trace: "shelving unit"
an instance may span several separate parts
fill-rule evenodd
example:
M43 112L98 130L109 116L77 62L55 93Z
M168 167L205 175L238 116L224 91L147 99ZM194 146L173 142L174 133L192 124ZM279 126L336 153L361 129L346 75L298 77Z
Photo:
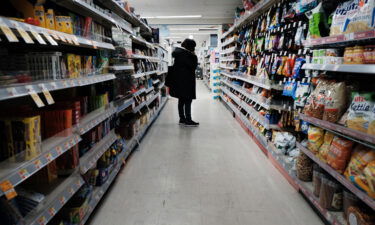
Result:
M92 199L88 199L87 213L82 212L80 224L85 224L104 195L117 176L124 163L156 119L167 102L165 87L165 75L167 71L166 49L159 45L152 43L152 30L145 22L125 10L113 0L98 0L91 4L83 0L50 0L48 7L56 6L57 15L75 13L65 17L78 16L74 19L86 18L82 21L91 23L87 30L81 32L72 19L73 34L65 33L28 24L0 16L0 25L10 30L10 35L0 41L14 42L7 49L20 44L26 53L52 53L68 64L61 64L65 71L59 67L41 70L36 79L32 78L24 81L12 80L14 84L2 83L0 89L0 103L2 107L9 108L13 105L26 105L40 117L44 132L51 128L44 124L46 120L38 113L64 108L64 119L69 127L51 137L41 132L38 143L39 152L33 152L34 156L27 156L26 150L13 157L0 162L0 197L9 200L17 199L17 192L26 187L25 183L41 173L50 173L50 167L56 166L56 177L42 185L40 189L28 190L39 194L44 198L16 224L35 225L47 224L56 219L70 220L63 213L71 208L71 202L82 189L88 186L93 186ZM83 178L93 171L103 169L98 167L103 157L107 157L110 151L112 159L105 169L109 172L106 182L93 184ZM132 126L137 126L136 132L129 141L118 129L125 129L117 123L120 119ZM68 161L73 168L60 171L57 161L61 159ZM137 60L152 64L144 68L136 64ZM36 102L43 94L45 98L39 100L50 104L43 105ZM126 143L121 152L117 147L119 142ZM135 36L135 27L140 27L140 36ZM47 79L51 74L58 79ZM82 52L81 56L69 52ZM130 79L132 86L126 86ZM89 30L95 25L96 31ZM59 77L70 77L63 80ZM118 155L112 155L117 150ZM24 45L23 40L29 45ZM127 52L125 56L120 54Z
M307 63L309 64L304 64L302 68L306 70L311 70L330 71L337 72L354 73L373 74L375 73L375 65L371 64L362 64L360 65L352 64L311 64Z

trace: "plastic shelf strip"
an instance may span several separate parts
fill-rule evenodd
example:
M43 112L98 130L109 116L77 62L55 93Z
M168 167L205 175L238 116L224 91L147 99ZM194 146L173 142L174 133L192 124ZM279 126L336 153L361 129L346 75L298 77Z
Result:
M116 113L117 111L115 107L110 106L110 107L106 109L104 108L100 108L92 112L87 115L82 119L77 127L77 129L80 135L82 135L84 134L99 124Z
M337 72L356 73L375 74L375 65L371 64L341 64L337 65L333 64L304 64L302 68L303 69L308 70L312 70L331 71Z

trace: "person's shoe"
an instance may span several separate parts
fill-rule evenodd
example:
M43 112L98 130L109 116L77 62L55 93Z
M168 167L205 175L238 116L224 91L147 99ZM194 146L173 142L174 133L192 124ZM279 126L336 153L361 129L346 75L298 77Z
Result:
M185 125L186 121L186 119L182 118L179 120L179 125Z
M195 122L192 120L189 120L185 121L185 122L184 126L189 127L198 127L199 125L199 123Z

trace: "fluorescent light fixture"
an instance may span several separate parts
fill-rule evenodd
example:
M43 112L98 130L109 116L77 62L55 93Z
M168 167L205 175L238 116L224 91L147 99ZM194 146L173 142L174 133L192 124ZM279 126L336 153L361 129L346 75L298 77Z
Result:
M189 39L194 39L194 36L193 35L189 35Z
M145 16L141 18L150 19L172 19L189 18L202 18L202 15L175 15L171 16Z
M213 33L173 33L173 35L210 35Z
M203 27L201 28L197 27L199 28L169 28L170 31L203 31L218 30L218 28Z
M166 39L179 39L183 37L173 36L169 36L167 37L163 37Z

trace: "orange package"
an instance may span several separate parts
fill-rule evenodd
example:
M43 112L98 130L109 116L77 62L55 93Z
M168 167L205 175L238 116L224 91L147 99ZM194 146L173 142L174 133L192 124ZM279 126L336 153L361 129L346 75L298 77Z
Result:
M345 171L347 164L349 161L351 156L352 148L354 143L351 141L336 136L333 140L327 156L327 163L334 169L340 173L342 173Z

